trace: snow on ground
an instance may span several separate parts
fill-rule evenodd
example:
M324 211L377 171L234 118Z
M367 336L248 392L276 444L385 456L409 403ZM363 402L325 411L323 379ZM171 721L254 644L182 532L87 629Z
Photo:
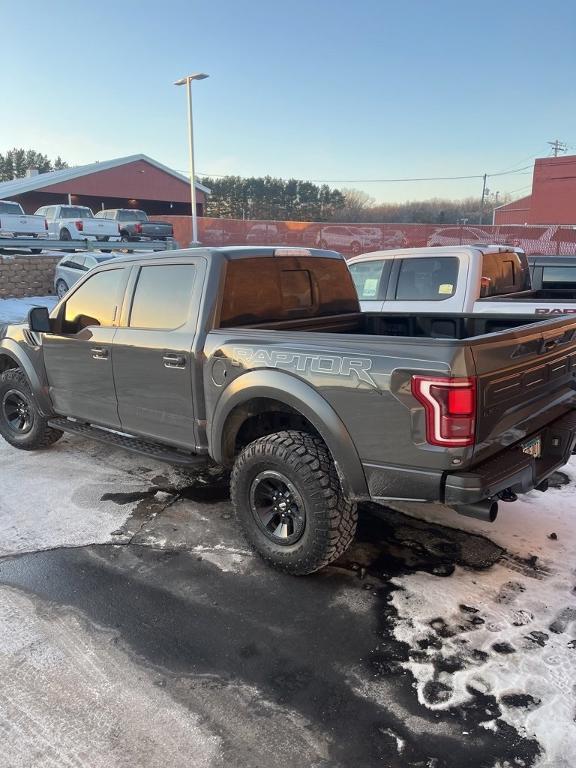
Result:
M393 634L411 647L411 660L404 665L415 677L419 701L432 709L449 710L484 694L495 696L501 710L501 718L528 737L536 737L544 749L539 768L569 768L576 760L576 457L565 469L571 483L544 493L532 492L513 504L500 504L500 515L493 525L463 518L440 506L401 504L393 505L420 518L482 534L506 548L507 554L493 567L481 573L459 567L451 577L436 581L429 573L418 572L393 580L398 588L392 599L399 617ZM494 719L485 726L496 728Z
M20 298L0 299L0 324L15 323L21 322L26 319L29 311L32 307L44 306L51 310L57 302L57 298L53 296L47 296L45 297L32 297Z
M82 440L76 437L65 437L48 450L31 452L19 451L0 439L0 556L64 546L77 546L123 540L112 533L122 528L137 509L141 495L153 486L159 474L167 482L178 483L176 471L147 458L143 467L126 451L112 450L106 445Z

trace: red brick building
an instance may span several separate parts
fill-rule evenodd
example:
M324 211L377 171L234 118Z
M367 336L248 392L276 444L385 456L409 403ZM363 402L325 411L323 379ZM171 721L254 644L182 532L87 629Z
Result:
M535 161L531 194L513 202L496 208L494 212L494 225L507 224L576 225L576 155L568 156L544 158Z
M189 179L145 155L138 154L127 157L40 174L31 174L26 177L0 183L0 198L20 202L26 213L34 213L39 207L52 204L67 203L89 206L95 212L104 208L131 208L142 209L151 215L191 215ZM197 214L203 216L205 199L210 190L197 182Z

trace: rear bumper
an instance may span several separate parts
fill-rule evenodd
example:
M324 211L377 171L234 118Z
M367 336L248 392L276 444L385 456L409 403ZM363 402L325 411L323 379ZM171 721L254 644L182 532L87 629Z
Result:
M576 446L576 410L573 410L537 432L534 436L540 435L542 442L542 457L537 459L524 453L518 444L505 449L489 459L473 467L470 471L447 474L445 478L443 499L444 503L450 506L473 504L496 496L501 492L509 488L516 493L525 493L533 489L568 462Z

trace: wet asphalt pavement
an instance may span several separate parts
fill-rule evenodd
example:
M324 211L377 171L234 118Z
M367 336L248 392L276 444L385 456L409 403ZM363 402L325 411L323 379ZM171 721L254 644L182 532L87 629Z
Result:
M356 544L338 564L308 578L292 578L269 569L249 553L231 515L225 479L215 475L176 489L160 474L148 488L130 497L139 504L111 544L63 548L6 557L0 560L0 587L24 594L42 620L58 615L81 617L83 632L122 655L161 693L161 708L177 707L184 724L189 715L212 745L210 752L182 754L182 765L228 766L232 768L326 768L384 766L410 768L532 766L540 750L536 741L522 736L499 718L499 705L493 697L476 690L468 704L439 712L419 703L412 677L402 664L417 653L391 633L396 612L389 602L396 588L393 577L421 570L430 574L430 590L439 590L458 564L481 573L503 558L503 550L483 537L416 520L395 511L365 505ZM104 763L89 754L75 762L42 760L40 746L31 758L0 757L1 766L103 765L124 767L156 765L157 756L151 743L139 758L112 750ZM435 647L443 627L436 626L421 647L423 651ZM129 499L112 493L105 499L122 505ZM462 622L474 621L464 605ZM148 738L154 742L155 726L151 721ZM165 766L181 765L176 758L169 758ZM489 730L481 726L490 720L497 724Z

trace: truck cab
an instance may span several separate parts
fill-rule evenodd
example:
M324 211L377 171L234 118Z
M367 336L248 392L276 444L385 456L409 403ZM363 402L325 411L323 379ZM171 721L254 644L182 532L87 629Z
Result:
M471 313L475 314L498 313L552 315L576 312L576 290L553 291L534 287L531 281L530 266L524 251L510 246L488 245L459 245L391 250L368 253L352 258L348 262L363 310L370 312L409 312Z

